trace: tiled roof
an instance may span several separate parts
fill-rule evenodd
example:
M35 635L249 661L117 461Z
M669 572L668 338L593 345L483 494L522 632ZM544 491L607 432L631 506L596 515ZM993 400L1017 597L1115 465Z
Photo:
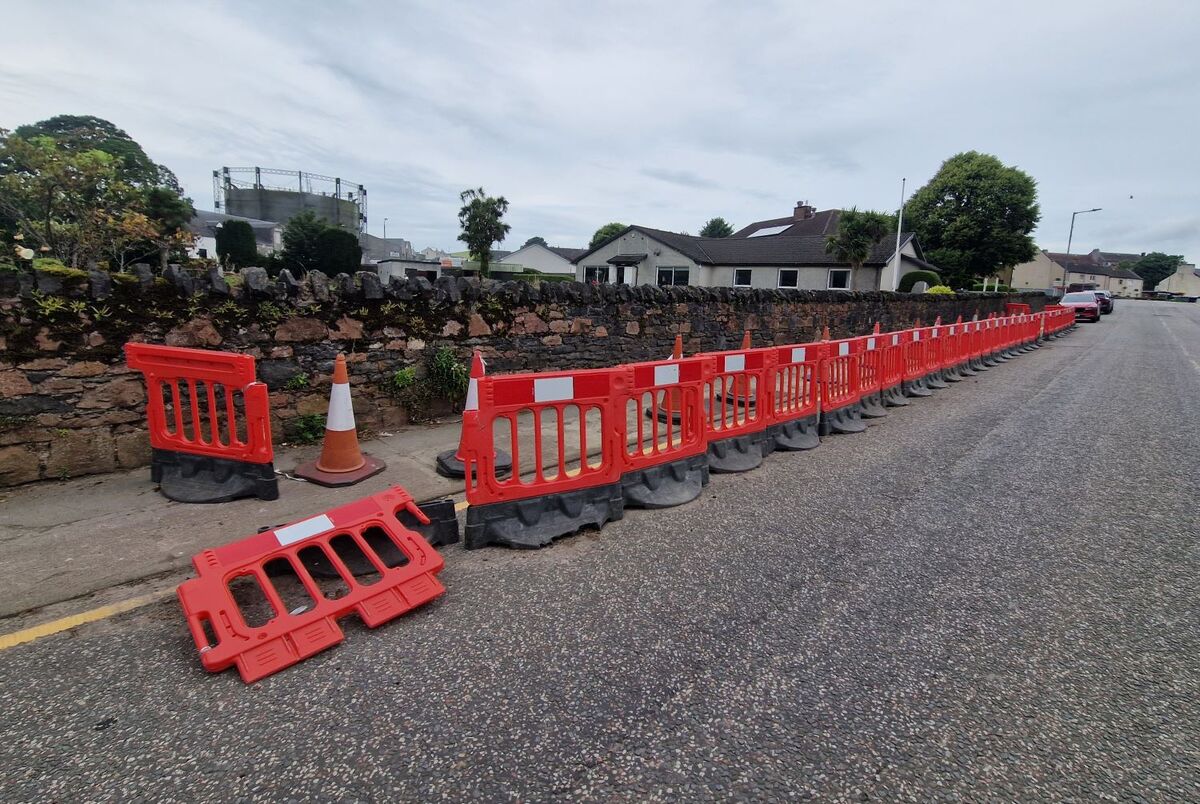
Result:
M547 246L548 250L569 261L573 260L577 257L585 253L587 249Z
M792 236L778 235L755 237L704 238L638 226L629 226L621 233L572 260L577 263L584 257L631 230L636 231L679 252L699 264L716 265L846 265L826 252L827 235ZM889 236L879 241L863 266L883 266L894 252L895 241ZM912 233L904 233L902 245L912 238Z
M1108 267L1094 260L1091 255L1068 255L1064 253L1046 252L1046 256L1060 266L1073 273L1090 274L1115 278L1132 279L1141 279L1141 277L1133 271L1116 267Z
M832 235L836 230L841 211L837 209L831 209L814 213L812 217L797 220L792 216L755 222L748 225L730 235L731 238L745 238L749 237L759 230L787 225L787 229L782 230L777 234L788 236Z

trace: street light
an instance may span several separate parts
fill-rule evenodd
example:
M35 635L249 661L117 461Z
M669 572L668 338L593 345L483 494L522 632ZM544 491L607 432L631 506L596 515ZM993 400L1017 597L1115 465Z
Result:
M1066 254L1064 258L1064 275L1062 289L1063 296L1067 291L1069 272L1069 260L1073 236L1073 232L1075 217L1079 214L1091 213L1099 211L1103 208L1091 208L1093 209L1082 210L1073 212L1072 215Z

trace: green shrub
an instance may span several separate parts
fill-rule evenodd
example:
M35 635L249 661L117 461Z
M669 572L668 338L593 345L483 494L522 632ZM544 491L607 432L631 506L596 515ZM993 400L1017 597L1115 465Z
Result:
M319 442L324 438L325 430L325 417L319 414L306 414L298 417L290 423L291 441L297 444L314 444Z
M989 282L988 287L988 292L992 292L1007 293L1012 292L1010 287L1008 285L1000 284L999 287ZM981 292L984 291L984 284L981 282L977 282L972 285L972 290Z
M442 347L430 358L428 366L428 377L435 390L456 403L465 397L469 384L470 374L468 366L457 359L453 350L448 347Z
M424 419L428 412L428 404L432 396L430 384L419 379L415 367L407 367L397 371L384 382L384 389L400 403L407 413L411 421L418 422Z
M11 273L20 272L20 268L12 262L4 260L0 260L0 273L6 272Z
M291 377L284 385L285 390L292 391L302 390L308 388L310 384L310 380L308 374L304 372L299 372Z
M38 258L33 261L34 269L64 279L87 279L88 275L86 271L66 266L59 260L51 258Z
M936 272L919 270L910 272L901 277L898 287L898 292L910 293L915 284L922 281L931 286L939 285L942 281Z
M954 295L955 291L951 288L945 285L934 285L926 290L926 294L945 295Z

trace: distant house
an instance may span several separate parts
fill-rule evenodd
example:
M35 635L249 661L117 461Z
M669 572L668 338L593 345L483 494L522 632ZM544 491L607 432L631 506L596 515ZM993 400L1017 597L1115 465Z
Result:
M813 207L800 203L791 217L754 222L726 238L698 237L633 225L573 259L578 281L632 284L690 285L714 287L877 290L883 287L891 291L903 274L913 270L938 270L926 262L913 233L903 233L898 261L893 234L876 243L851 288L851 266L826 252L827 238L836 231L839 210L816 211Z
M388 259L411 260L416 257L411 242L401 238L384 238L364 233L360 238L360 243L363 249L363 263L376 263Z
M1200 271L1197 271L1196 265L1191 263L1181 263L1179 267L1174 274L1161 281L1156 285L1155 290L1164 291L1191 296L1200 296Z
M281 248L282 224L274 222L255 219L204 210L195 210L195 214L186 227L197 239L193 246L188 249L189 257L217 259L216 238L217 231L226 221L239 220L247 222L254 233L257 250L263 254L268 254Z
M1142 278L1132 271L1121 267L1121 263L1136 261L1143 255L1106 252L1095 249L1086 254L1073 255L1043 251L1038 253L1032 261L1015 266L1012 270L1010 285L1014 288L1040 290L1051 293L1061 293L1065 277L1066 284L1094 284L1098 289L1110 291L1114 296L1133 298L1140 297L1143 287Z
M572 275L577 272L571 260L584 254L587 249L546 246L534 242L519 249L498 260L499 264L522 266L542 273L564 275Z

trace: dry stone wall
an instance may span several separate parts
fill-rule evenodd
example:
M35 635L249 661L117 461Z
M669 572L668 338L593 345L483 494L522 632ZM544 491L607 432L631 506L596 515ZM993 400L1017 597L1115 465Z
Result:
M140 375L125 368L121 347L131 341L244 352L257 358L259 376L271 389L273 430L278 443L296 436L298 427L325 413L331 365L338 351L348 354L359 428L376 433L408 423L413 417L451 413L455 400L397 395L392 378L409 367L420 385L433 354L447 348L464 363L475 349L484 355L490 372L537 371L604 366L666 357L678 333L683 336L685 353L737 347L744 329L751 329L755 346L811 341L828 325L834 338L868 332L876 321L886 329L1002 311L1005 302L1018 298L1040 310L1048 300L1040 295L961 294L957 296L682 287L672 288L482 281L448 277L436 281L393 279L386 287L373 272L330 279L316 273L299 282L286 272L272 280L259 268L228 278L215 271L196 277L172 266L161 277L140 265L130 274L66 271L36 275L0 273L0 486L137 467L148 463L150 451L144 427L145 394Z

